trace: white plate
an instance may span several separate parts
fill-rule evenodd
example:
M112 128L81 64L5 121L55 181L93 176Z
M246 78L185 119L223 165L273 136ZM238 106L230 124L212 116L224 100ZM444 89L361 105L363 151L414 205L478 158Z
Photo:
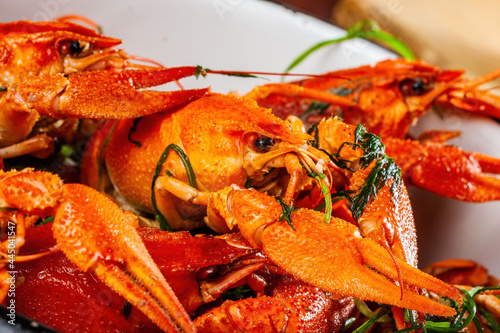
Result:
M2 22L24 19L45 20L68 14L79 14L87 17L102 25L104 34L123 39L123 47L128 53L148 57L169 66L200 65L213 69L281 72L299 54L314 43L343 35L342 30L307 16L264 1L236 0L199 0L97 1L43 0L35 1L18 1L2 2L0 16ZM500 276L500 257L497 253L496 243L500 234L500 203L470 204L439 197L420 190L411 189L411 193L416 215L420 250L420 267L438 260L458 257L477 260L485 265L495 274ZM429 113L414 131L420 131L426 128L460 128L464 130L463 138L452 141L469 149L500 157L500 127L495 122L468 116L450 116L442 120ZM388 52L365 41L352 41L321 50L296 69L296 73L320 73L340 68L347 68L378 61L393 56ZM269 82L261 79L235 78L212 75L205 79L181 80L185 87L201 87L210 85L213 91L224 92L238 90L244 93L256 85Z

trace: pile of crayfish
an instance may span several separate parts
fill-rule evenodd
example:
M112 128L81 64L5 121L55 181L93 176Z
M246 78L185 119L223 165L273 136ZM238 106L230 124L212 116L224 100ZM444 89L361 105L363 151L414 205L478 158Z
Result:
M113 48L121 42L63 18L50 22L16 22L0 24L0 222L2 231L0 281L0 299L7 308L14 303L15 311L63 332L155 331L208 332L334 332L366 329L431 330L435 328L496 330L499 326L500 304L496 279L482 266L466 260L451 260L418 270L416 231L407 186L417 186L438 194L473 203L500 199L499 159L447 145L456 132L434 131L416 139L408 136L408 130L431 106L448 105L500 119L500 98L478 86L500 76L500 70L474 80L464 80L462 71L440 69L422 62L397 59L293 82L259 86L244 96L219 94L206 89L155 91L146 89L186 77L213 74L199 67L168 68Z

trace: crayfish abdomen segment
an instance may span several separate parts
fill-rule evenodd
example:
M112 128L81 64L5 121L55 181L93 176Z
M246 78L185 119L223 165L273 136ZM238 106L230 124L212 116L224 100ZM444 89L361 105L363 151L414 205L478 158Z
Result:
M194 322L198 332L233 332L237 331L252 332L338 332L342 328L340 323L343 323L355 305L351 298L335 297L327 294L319 289L292 278L285 278L274 288L272 297L266 296L241 300L235 302L227 301L221 306L208 312L197 318Z
M54 213L62 197L62 180L56 175L27 168L21 171L6 172L0 171L0 203L4 200L6 207L18 209L29 215L38 215L45 217Z

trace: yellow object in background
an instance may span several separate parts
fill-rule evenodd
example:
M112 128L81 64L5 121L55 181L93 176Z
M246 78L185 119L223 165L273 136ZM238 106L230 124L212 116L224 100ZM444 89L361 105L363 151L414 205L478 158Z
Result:
M464 69L469 77L477 77L500 67L500 45L499 41L500 21L497 16L500 11L500 2L493 0L479 0L475 1L457 0L422 0L418 1L406 0L340 0L334 3L332 11L332 21L341 27L347 28L364 19L371 19L377 22L381 28L403 40L412 50L416 56L434 65L449 69Z

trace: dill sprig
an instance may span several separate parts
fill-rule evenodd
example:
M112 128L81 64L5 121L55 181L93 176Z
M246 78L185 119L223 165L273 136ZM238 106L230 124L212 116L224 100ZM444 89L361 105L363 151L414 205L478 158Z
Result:
M244 284L246 285L239 286L235 288L231 289L228 290L221 295L222 300L230 300L235 301L243 299L253 298L254 297L254 293L252 289L247 285L249 284Z
M133 140L132 138L132 134L136 132L139 121L143 118L142 117L138 117L133 120L133 124L129 131L128 136L128 141L140 148L142 147L142 143L136 140Z
M346 35L342 37L321 42L314 45L301 54L286 68L285 73L287 73L298 65L310 55L319 49L325 46L357 38L362 38L382 42L401 56L406 59L417 59L413 53L401 40L390 34L381 30L375 22L371 20L363 20L346 30Z
M399 195L400 185L402 181L401 170L396 164L394 159L389 157L385 153L385 146L382 142L379 136L367 132L363 125L357 125L355 132L355 136L354 143L350 142L345 142L341 145L336 153L330 155L333 161L341 168L353 171L348 165L349 160L341 159L341 151L347 147L351 147L354 151L357 147L363 150L363 154L359 161L359 169L366 169L371 163L375 161L375 165L370 172L362 186L356 190L347 190L339 191L331 196L336 197L341 196L346 198L351 204L351 210L353 218L357 221L370 201L377 196L380 191L391 178L393 181L390 188L395 203Z
M196 189L197 187L196 182L195 175L190 162L187 156L181 148L175 144L171 144L167 146L160 157L155 170L151 186L151 198L153 207L156 213L156 218L160 225L161 230L166 231L173 231L166 218L161 212L157 206L156 199L155 191L154 191L157 178L159 177L162 166L168 157L170 150L174 150L180 158L186 170L190 186ZM166 175L173 176L168 170Z
M313 139L308 141L307 143L311 146L317 149L319 149L319 132L317 128L319 124L319 123L320 122L316 123L310 127L307 133L313 136Z
M296 209L291 206L286 204L281 197L275 197L276 201L281 205L282 209L282 214L279 219L279 223L286 219L287 224L295 231L295 229L292 223L291 218L292 211Z
M355 330L354 329L353 333L359 333L363 332L372 326L378 320L388 313L389 313L391 306L389 305L385 305L380 308L380 309L376 314L363 324Z
M444 333L461 331L471 323L474 323L475 327L478 332L484 332L483 325L487 325L493 332L500 332L500 325L490 313L485 309L477 305L473 298L480 293L489 290L500 290L500 286L495 286L493 287L477 287L467 290L461 289L463 296L463 302L462 306L458 306L458 303L452 302L451 306L455 308L457 315L453 317L434 317L426 315L424 320L420 323L406 329L396 331L395 333L413 332L421 329L425 332L439 332ZM487 322L482 322L479 318L480 314ZM450 302L449 299L444 298L444 301Z
M35 226L39 226L54 222L55 218L54 216L49 216L45 218L40 218L35 224Z

